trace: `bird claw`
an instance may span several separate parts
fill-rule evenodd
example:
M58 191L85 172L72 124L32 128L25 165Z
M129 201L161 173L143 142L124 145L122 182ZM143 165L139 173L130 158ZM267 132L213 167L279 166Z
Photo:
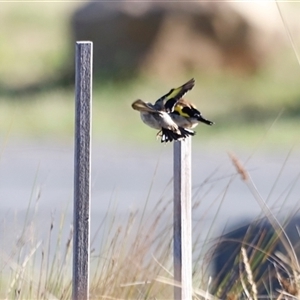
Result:
M156 135L157 140L158 139L162 137L162 130L160 130Z

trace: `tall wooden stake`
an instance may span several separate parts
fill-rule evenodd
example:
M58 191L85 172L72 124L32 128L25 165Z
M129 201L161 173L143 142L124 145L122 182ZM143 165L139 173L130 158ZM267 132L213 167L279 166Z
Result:
M191 209L191 139L190 137L182 141L174 143L174 222L174 280L179 283L180 287L174 285L174 300L192 300L192 232Z
M75 112L75 145L74 178L74 228L73 251L73 300L87 300L89 297L89 265L90 243L90 216L91 176L90 172L91 168L91 126L92 80L92 42L76 42L75 91L76 95Z

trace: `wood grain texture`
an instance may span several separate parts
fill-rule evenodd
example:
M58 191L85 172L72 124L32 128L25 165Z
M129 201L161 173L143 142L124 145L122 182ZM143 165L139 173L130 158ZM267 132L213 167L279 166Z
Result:
M92 54L93 46L92 42L76 42L75 67L75 143L74 148L75 152L74 159L74 222L73 253L73 292L72 296L73 300L87 300L89 297L89 266L90 244L90 213L91 191L91 121L92 99Z
M180 283L182 288L174 286L174 299L179 300L192 300L192 232L191 209L191 138L188 138L183 141L175 142L174 145L174 250L173 248L174 256L174 277L175 281Z

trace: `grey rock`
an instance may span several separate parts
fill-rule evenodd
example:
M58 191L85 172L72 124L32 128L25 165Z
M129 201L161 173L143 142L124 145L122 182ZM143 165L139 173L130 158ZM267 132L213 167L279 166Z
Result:
M254 41L255 29L242 15L226 3L200 2L132 2L123 1L119 2L92 2L85 5L76 11L72 19L72 27L74 40L91 40L94 44L94 71L110 76L127 77L137 74L147 74L165 77L172 76L177 73L185 73L189 71L214 70L222 68L244 73L254 72L259 66L263 58L261 49Z

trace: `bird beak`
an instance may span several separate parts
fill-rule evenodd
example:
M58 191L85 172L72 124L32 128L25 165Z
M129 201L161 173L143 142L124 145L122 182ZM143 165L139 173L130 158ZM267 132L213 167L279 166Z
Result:
M155 110L152 108L143 101L139 99L137 100L132 103L132 107L134 110L147 112L152 112Z

